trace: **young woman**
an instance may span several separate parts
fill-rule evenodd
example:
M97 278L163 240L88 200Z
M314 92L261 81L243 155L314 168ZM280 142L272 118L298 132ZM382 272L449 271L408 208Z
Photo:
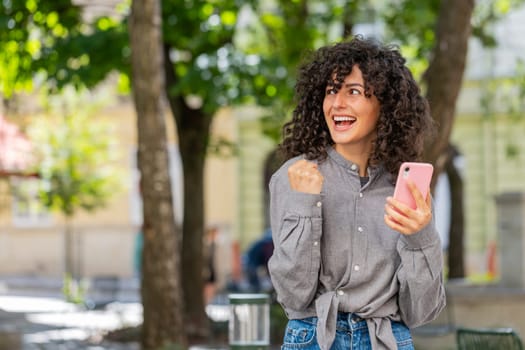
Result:
M402 161L419 161L423 148L423 142L433 127L428 106L398 50L358 36L350 41L319 49L300 70L296 88L298 102L291 121L284 126L284 138L281 148L288 160L272 177L270 183L271 202L270 207L274 252L269 262L269 269L277 297L289 319L282 349L414 349L409 329L433 320L445 306L441 244L434 224L430 195L424 198L412 182L409 187L417 205L414 210L392 198L397 173Z

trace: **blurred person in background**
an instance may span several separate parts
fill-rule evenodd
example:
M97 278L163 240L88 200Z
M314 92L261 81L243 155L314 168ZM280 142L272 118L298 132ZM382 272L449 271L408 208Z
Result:
M244 257L244 264L245 276L249 286L249 290L252 292L270 292L272 288L268 270L268 262L273 252L273 242L271 234L271 229L267 228L264 232L262 237L254 242L248 249Z

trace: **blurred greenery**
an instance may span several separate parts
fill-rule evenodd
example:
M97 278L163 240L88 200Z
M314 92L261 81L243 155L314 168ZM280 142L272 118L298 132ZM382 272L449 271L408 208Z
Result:
M100 208L107 204L108 200L122 188L116 163L118 156L118 147L114 128L106 121L100 121L77 110L63 115L59 112L58 117L52 118L41 117L35 120L28 130L29 134L35 145L38 159L36 172L42 180L41 197L45 206L52 210L58 211L70 218L74 216L79 209L90 211Z
M84 303L87 289L85 281L80 281L75 279L69 274L65 274L63 282L63 286L62 291L66 301L69 302L80 305Z

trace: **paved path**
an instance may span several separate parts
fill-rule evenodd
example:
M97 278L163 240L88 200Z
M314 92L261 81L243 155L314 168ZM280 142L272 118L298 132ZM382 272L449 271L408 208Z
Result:
M126 350L140 350L139 343L110 342L104 339L104 335L113 330L136 326L142 323L142 306L140 303L138 280L120 280L105 278L92 282L86 298L88 307L75 305L64 301L61 290L62 281L58 280L38 277L0 276L0 350ZM209 305L206 310L212 320L223 321L228 318L227 296L218 296L215 305ZM207 344L202 346L191 346L192 350L226 349L224 346L211 346Z
M65 302L59 299L36 297L4 295L0 297L0 350L34 350L38 349L67 350L71 349L114 350L139 350L138 343L111 343L103 340L103 336L109 331L127 326L139 325L142 320L142 310L140 304L132 303L112 303L99 310L89 310Z
M0 280L0 350L85 350L136 350L140 348L138 343L111 343L104 340L103 336L112 330L139 325L142 321L142 307L139 301L138 281L132 279L128 280L110 279L105 278L92 281L92 285L86 298L89 308L65 302L61 290L62 280L35 277L13 276L8 277L2 276Z

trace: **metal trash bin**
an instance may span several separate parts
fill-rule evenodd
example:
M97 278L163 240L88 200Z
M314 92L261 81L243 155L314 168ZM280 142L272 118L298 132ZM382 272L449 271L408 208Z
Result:
M265 350L269 348L270 330L270 314L269 295L265 294L249 294L239 293L239 294L229 294L230 311L229 326L229 341L230 349L235 350Z

